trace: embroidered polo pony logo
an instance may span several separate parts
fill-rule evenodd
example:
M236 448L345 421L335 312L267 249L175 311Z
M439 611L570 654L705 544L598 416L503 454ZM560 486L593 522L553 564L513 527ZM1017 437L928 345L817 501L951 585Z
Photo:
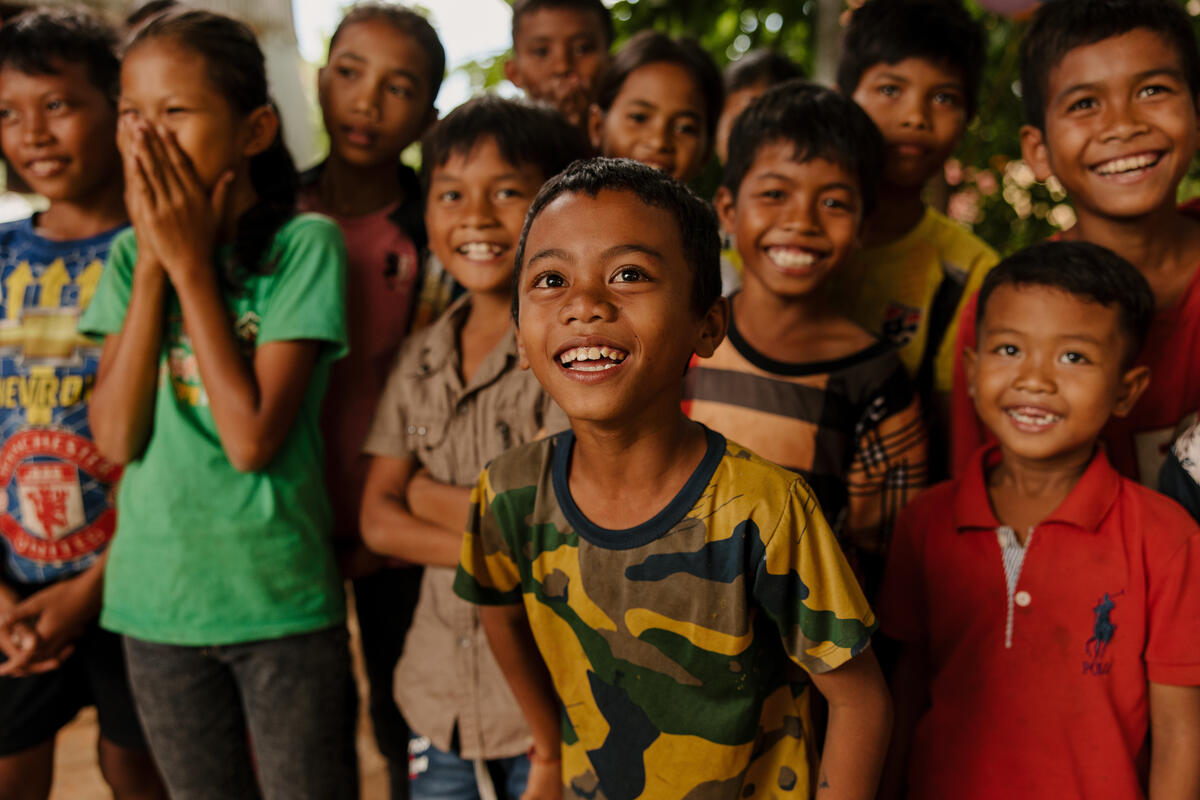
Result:
M1105 593L1092 610L1094 616L1093 635L1085 642L1085 651L1087 658L1083 664L1083 674L1104 675L1111 671L1112 661L1102 661L1118 627L1112 620L1112 613L1115 609L1115 601L1109 593Z

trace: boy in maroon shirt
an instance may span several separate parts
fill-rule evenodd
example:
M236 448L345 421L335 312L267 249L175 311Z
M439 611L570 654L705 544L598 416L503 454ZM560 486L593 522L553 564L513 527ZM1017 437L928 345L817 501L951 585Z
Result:
M1176 503L1117 474L1096 439L1111 416L1126 416L1148 384L1149 369L1135 363L1153 314L1154 297L1147 282L1130 263L1095 244L1042 243L1006 259L989 274L979 292L978 350L965 353L970 391L980 417L998 443L976 452L960 479L937 486L906 507L897 521L880 603L883 631L904 644L893 682L897 724L886 780L890 798L902 796L906 771L910 796L917 798L1088 798L1196 798L1200 793L1200 642L1200 529Z

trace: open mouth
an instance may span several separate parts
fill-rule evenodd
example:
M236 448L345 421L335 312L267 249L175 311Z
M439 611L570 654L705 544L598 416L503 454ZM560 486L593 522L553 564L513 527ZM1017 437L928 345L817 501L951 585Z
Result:
M366 129L348 126L343 128L344 137L346 142L352 145L360 147L369 147L373 145L377 137L374 133Z
M814 265L821 255L815 251L793 246L771 246L766 248L767 257L778 267L786 270L803 270Z
M1063 416L1044 409L1032 407L1005 408L1005 413L1022 428L1030 430L1043 430L1050 427L1063 420Z
M495 243L485 242L467 242L457 247L455 251L470 261L487 261L494 260L507 249L505 246Z
M66 166L68 160L61 158L40 158L25 163L25 172L32 177L38 178L51 177L62 171Z
M1110 176L1136 174L1154 167L1162 158L1163 153L1143 153L1109 160L1092 167L1092 171L1102 176Z
M615 347L605 346L582 346L567 349L558 355L558 360L563 367L569 370L583 372L602 372L619 366L627 357L628 353Z

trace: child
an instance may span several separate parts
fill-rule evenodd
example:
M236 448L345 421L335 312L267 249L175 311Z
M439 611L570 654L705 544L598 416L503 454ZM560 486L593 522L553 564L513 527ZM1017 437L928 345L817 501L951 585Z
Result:
M1160 474L1158 487L1160 491L1183 505L1193 518L1200 521L1200 422L1193 422L1176 440L1168 453Z
M346 242L349 355L332 367L322 415L322 431L326 445L325 470L343 573L351 578L369 688L369 706L376 742L388 765L392 798L407 797L409 728L393 701L392 678L417 597L419 569L385 565L382 559L371 557L363 547L357 521L368 462L360 449L395 354L405 334L430 322L446 305L440 271L421 268L426 239L419 182L414 171L400 163L400 154L438 117L434 104L444 72L445 54L436 32L423 16L397 5L369 3L352 6L332 35L328 63L318 73L318 95L330 145L329 158L302 175L297 208L329 215L338 223Z
M504 65L505 77L535 101L546 103L555 108L574 126L584 129L597 78L607 66L614 33L610 11L600 0L515 0L512 4L512 56Z
M497 457L478 480L455 590L478 604L494 652L533 731L529 796L683 797L704 796L872 797L889 730L890 703L869 644L874 619L805 481L686 418L680 411L684 371L693 355L710 356L724 336L726 305L719 292L717 224L708 206L675 180L638 164L603 159L574 165L544 187L528 213L518 253L515 313L522 358L570 420L571 430ZM830 700L831 716L823 761L817 771L807 710L809 681Z
M1190 17L1174 0L1083 0L1041 6L1022 44L1022 97L1028 124L1022 130L1022 152L1040 181L1055 174L1071 198L1079 222L1060 237L1065 240L1097 242L1137 266L1154 291L1156 313L1138 362L1151 368L1155 386L1126 417L1113 419L1102 434L1114 467L1123 475L1153 486L1178 425L1200 406L1200 228L1196 210L1176 207L1176 189L1188 170L1198 144L1196 99L1200 89L1200 59ZM974 417L961 379L955 389L953 446L956 466L965 462L970 449L983 441L984 431ZM962 328L960 345L971 346L970 327Z
M1149 369L1135 363L1154 308L1150 287L1131 265L1103 248L1088 243L1043 243L1008 258L991 272L979 293L978 351L968 351L967 364L975 406L999 444L977 452L961 479L939 485L912 503L898 520L881 601L885 632L906 644L893 686L898 708L893 766L905 764L904 751L911 741L909 796L991 798L1143 798L1164 798L1197 797L1200 784L1200 639L1188 634L1200 621L1200 530L1175 503L1118 475L1096 440L1108 417L1128 414L1149 381Z
M797 80L774 87L753 102L735 123L724 181L715 198L722 225L735 235L745 268L742 291L732 296L728 335L710 360L694 359L685 380L685 413L772 461L803 474L871 597L877 589L893 515L925 484L926 438L919 405L903 367L890 344L881 342L829 307L826 285L856 250L861 219L873 207L884 144L871 120L850 100L833 91Z
M933 456L944 450L948 401L956 355L955 332L961 309L998 258L988 245L924 203L921 193L957 146L974 111L984 54L981 29L956 2L933 0L900 3L887 0L870 0L850 18L837 75L839 89L859 103L880 129L887 147L878 207L864 225L864 248L835 282L833 304L864 327L896 345L935 421Z
M698 175L711 154L716 124L723 104L723 92L720 75L712 59L696 41L685 37L674 39L655 31L643 31L629 40L602 75L589 116L588 129L592 144L603 156L633 159L656 168L681 181L689 181Z
M48 209L30 218L0 226L0 253L5 331L0 372L9 399L0 410L0 449L6 497L0 542L0 797L45 799L50 793L55 735L85 705L97 705L100 733L98 752L101 771L116 798L165 798L137 719L118 638L96 627L105 550L113 531L114 511L109 497L120 469L97 454L87 422L87 402L101 353L98 343L75 335L77 319L93 295L111 239L127 224L122 195L120 158L114 143L117 119L114 97L119 68L114 29L83 8L30 11L0 28L0 141L10 169L50 202Z
M280 137L278 117L269 99L262 55L249 28L226 17L184 8L153 18L136 33L121 68L120 137L133 231L118 238L81 330L107 335L89 417L104 456L126 466L118 495L119 521L104 584L103 626L123 634L131 681L148 739L172 798L250 798L331 798L349 797L357 774L348 744L349 667L344 602L330 537L331 516L323 481L318 417L331 362L345 351L345 251L338 228L324 217L294 214L295 170Z
M511 321L513 259L526 211L543 182L587 151L581 132L555 112L485 95L468 102L443 119L422 144L422 167L428 192L426 219L432 252L467 292L437 323L407 341L389 379L364 448L373 455L362 510L364 537L376 552L427 565L418 606L395 676L395 698L412 728L410 768L412 798L454 797L477 798L476 762L493 783L495 796L519 798L524 789L530 736L486 643L475 607L455 596L452 587L472 483L487 462L508 448L534 439L546 428L549 400L533 377L517 369L517 352Z

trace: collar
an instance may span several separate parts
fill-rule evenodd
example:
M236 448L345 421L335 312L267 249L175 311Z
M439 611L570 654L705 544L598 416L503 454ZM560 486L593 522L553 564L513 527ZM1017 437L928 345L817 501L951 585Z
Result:
M454 301L434 323L423 332L424 338L421 355L410 374L412 378L421 379L449 369L457 382L459 375L460 353L459 346L460 333L467 319L471 306L471 294L465 294ZM490 383L502 374L518 357L515 330L510 326L509 330L484 359L466 387L464 393Z
M1095 533L1117 500L1121 477L1111 465L1102 446L1097 446L1096 451L1085 471L1064 501L1039 524L1058 523ZM987 491L986 476L988 469L999 463L1001 456L999 444L991 444L976 452L960 480L954 503L954 526L960 533L975 530L993 531L1001 525L991 507Z

